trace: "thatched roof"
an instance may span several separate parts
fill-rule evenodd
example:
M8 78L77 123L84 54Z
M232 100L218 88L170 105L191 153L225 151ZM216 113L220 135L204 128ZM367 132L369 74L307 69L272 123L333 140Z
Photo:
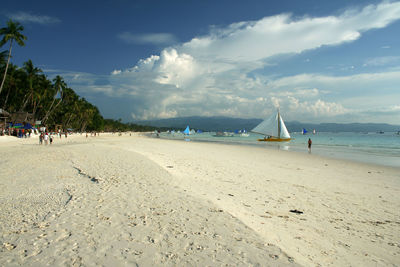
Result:
M35 122L34 119L33 114L26 112L14 112L16 113L11 113L11 121L14 123L29 123L33 124Z
M10 113L9 113L3 109L0 108L0 116L10 116Z

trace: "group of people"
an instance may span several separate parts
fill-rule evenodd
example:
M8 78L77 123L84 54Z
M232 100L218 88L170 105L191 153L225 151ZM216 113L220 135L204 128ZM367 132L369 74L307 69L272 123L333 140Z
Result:
M44 142L45 145L50 144L52 144L54 139L53 140L53 135L51 133L44 131L45 132L41 132L39 136L39 143L41 146ZM56 136L58 135L61 140L62 136L63 135L64 135L66 139L68 137L68 133L67 132L63 133L60 130L57 135L57 133L54 133L55 137Z
M27 129L9 128L6 129L0 128L0 136L8 135L13 136L20 138L24 138L31 137L32 131L31 129Z
M100 134L96 132L90 132L90 136L92 136L96 137L97 136L95 135L100 136ZM86 138L88 138L88 134L86 131Z
M53 138L52 135L47 132L41 132L39 136L39 144L42 145L44 141L45 146L46 145L48 145L50 141L50 146L53 142Z

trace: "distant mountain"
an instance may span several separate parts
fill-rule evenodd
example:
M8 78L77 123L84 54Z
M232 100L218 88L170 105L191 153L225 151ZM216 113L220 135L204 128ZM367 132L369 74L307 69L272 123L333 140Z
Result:
M262 119L247 119L223 117L202 117L195 116L191 117L183 117L166 119L139 121L135 121L134 123L141 125L183 130L188 124L191 129L200 129L204 131L232 131L240 129L245 129L249 131L252 129L262 121ZM289 132L299 132L304 128L311 132L314 128L318 132L374 132L378 131L391 132L395 132L400 131L400 126L381 123L351 123L347 124L331 123L311 124L294 121L292 122L285 122Z
M137 121L134 123L142 125L160 127L164 127L174 129L184 129L188 124L192 128L196 129L200 129L204 131L233 131L239 129L245 129L249 130L253 128L263 120L259 119L246 119L223 117L199 117L195 116L193 117L184 117L165 119L153 120L141 121Z
M395 132L400 131L400 126L393 125L381 123L350 123L346 124L334 123L327 123L315 124L295 122L289 122L285 124L290 132L300 132L304 128L310 132L314 129L318 132L375 132L379 131L388 132Z

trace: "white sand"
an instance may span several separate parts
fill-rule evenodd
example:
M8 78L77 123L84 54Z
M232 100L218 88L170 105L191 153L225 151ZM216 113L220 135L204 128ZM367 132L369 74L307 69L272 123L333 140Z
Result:
M100 137L71 136L55 140L53 145L39 146L37 138L5 140L0 137L0 233L0 266L27 265L102 265L107 266L142 265L193 266L248 265L275 266L283 265L328 266L357 266L400 265L400 169L347 162L291 152L269 150L264 148L153 139L139 136L101 134ZM300 210L303 214L293 213L289 210Z

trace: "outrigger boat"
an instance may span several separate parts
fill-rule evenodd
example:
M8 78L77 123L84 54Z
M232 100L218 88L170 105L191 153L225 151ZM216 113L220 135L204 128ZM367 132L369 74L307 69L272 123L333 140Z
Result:
M262 122L253 129L250 131L252 132L260 134L265 135L265 137L261 139L258 139L258 141L279 142L286 142L291 140L291 138L278 109L277 114L274 114L270 117Z

